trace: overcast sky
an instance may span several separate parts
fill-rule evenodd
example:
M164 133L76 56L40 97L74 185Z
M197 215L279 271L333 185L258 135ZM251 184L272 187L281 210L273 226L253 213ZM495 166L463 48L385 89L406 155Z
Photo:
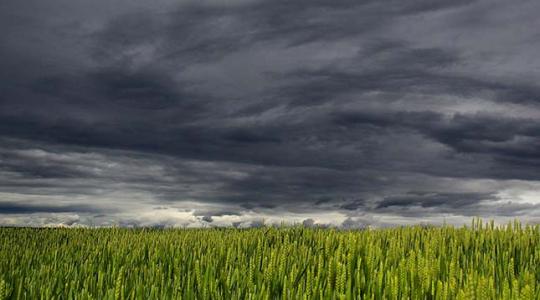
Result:
M539 1L355 1L317 0L147 1L8 0L0 2L0 225L226 226L250 226L280 222L342 225L347 227L426 223L468 224L474 215L503 222L516 218L540 223L540 5Z

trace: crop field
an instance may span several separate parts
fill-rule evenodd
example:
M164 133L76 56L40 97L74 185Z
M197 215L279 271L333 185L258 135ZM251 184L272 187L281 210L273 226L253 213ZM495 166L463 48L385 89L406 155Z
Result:
M272 227L248 229L60 229L0 228L0 299L320 299L540 299L540 228L536 226L523 226L516 222L502 228L476 221L469 227L406 227L371 230L347 230L293 227Z

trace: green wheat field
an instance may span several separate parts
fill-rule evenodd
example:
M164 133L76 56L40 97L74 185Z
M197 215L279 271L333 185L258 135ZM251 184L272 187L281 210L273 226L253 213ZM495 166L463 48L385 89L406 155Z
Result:
M0 228L0 299L540 299L540 226L521 226L517 221L501 227L476 220L471 226L457 227L425 227L417 226L370 230L343 230L327 228L269 227L246 229L123 229L119 228L89 229L64 229Z

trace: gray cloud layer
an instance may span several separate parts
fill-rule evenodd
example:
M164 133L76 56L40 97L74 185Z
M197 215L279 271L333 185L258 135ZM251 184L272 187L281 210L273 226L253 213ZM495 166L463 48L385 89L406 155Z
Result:
M177 226L252 225L283 220L308 224L342 224L346 227L446 221L460 223L476 215L503 221L516 216L535 222L540 215L540 132L539 39L536 33L540 5L530 1L358 1L183 1L125 1L81 3L59 0L51 1L9 1L0 5L0 64L5 71L0 76L0 225L46 225L53 224Z

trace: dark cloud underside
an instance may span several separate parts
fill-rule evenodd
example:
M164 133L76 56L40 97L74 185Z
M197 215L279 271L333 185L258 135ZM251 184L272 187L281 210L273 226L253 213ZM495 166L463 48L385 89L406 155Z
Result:
M474 215L503 220L516 216L536 221L538 217L540 166L540 62L537 55L540 45L537 33L539 4L521 1L512 4L501 1L264 1L130 1L82 3L58 0L47 1L6 2L0 5L0 65L4 71L0 78L0 225L92 224L97 225L207 226L212 225L257 226L264 222L294 221L310 226L331 223L348 227L452 220L459 223Z

